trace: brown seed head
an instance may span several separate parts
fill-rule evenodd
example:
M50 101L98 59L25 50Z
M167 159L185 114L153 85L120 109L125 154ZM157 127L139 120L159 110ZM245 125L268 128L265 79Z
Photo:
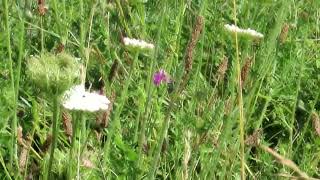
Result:
M320 119L317 113L315 112L313 112L311 118L313 123L313 127L315 131L316 135L320 136Z
M290 27L288 23L285 23L282 28L279 38L281 44L283 44L286 40L288 35L289 29Z
M68 138L72 137L73 130L72 127L72 123L70 114L66 112L62 112L62 114L63 126L65 134Z
M243 88L245 81L246 80L249 73L252 61L252 58L251 57L247 57L245 63L242 68L241 71L241 82Z
M226 71L228 67L228 58L225 56L223 56L223 59L218 68L217 73L219 79L223 79Z

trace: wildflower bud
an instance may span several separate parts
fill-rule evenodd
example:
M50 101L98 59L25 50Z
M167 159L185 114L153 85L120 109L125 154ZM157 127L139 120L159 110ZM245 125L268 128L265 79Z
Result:
M63 53L56 55L46 53L35 57L31 57L28 61L27 65L28 73L30 77L37 86L44 91L50 94L61 94L71 86L75 80L75 79L79 77L79 65L75 59L71 56L67 54Z

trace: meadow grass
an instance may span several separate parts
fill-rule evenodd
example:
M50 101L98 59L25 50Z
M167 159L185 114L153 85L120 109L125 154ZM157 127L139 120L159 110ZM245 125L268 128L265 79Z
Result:
M320 179L320 102L319 98L320 92L320 2L313 0L289 1L263 0L259 1L177 0L113 0L109 1L63 0L15 1L1 0L0 5L0 83L0 179L295 179ZM79 76L72 84L85 83L86 88L106 95L111 101L108 110L91 113L67 110L62 104L63 99L60 90L69 87L69 83L50 83L53 79L32 77L33 71L48 72L47 77L54 77L55 69L30 69L30 61L35 57L43 58L47 55L58 57L64 53L79 59ZM225 24L234 24L244 29L251 28L263 34L263 38L253 38L225 30ZM132 48L124 45L123 37L139 39L155 45L152 50ZM170 80L157 86L153 83L153 74L161 69L165 71ZM54 82L62 82L64 78L59 79Z

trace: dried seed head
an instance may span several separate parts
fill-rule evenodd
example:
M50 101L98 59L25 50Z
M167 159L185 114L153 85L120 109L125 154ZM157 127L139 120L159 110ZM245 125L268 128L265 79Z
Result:
M45 4L45 0L38 0L38 11L40 16L44 16L46 13L48 9L48 8Z
M205 19L201 16L198 16L196 22L191 38L187 47L187 50L185 60L185 69L186 73L188 73L190 72L192 68L193 58L193 51L199 38L201 32L203 28L204 20Z
M114 92L112 92L112 94L110 98L110 103L107 110L103 112L98 117L97 115L96 122L96 123L99 128L100 130L100 128L104 128L108 127L109 118L113 108L113 104L115 100L116 96L116 93ZM104 94L103 90L102 92L101 90L102 94Z
M43 144L41 149L43 153L46 153L48 150L52 142L52 134L48 134L46 139L44 143Z
M91 160L87 159L82 159L82 165L85 167L90 169L95 168L95 166L93 162Z
M72 137L73 130L72 127L72 122L70 114L66 112L62 112L62 116L63 122L64 131L66 135L68 138Z
M224 114L226 115L230 114L230 113L232 109L232 99L230 96L225 103L224 106Z
M259 130L254 131L252 135L248 136L245 141L245 144L249 146L258 146L260 143L260 138L262 134L262 129L257 129Z
M24 172L26 166L28 151L29 153L29 149L31 145L32 141L30 137L28 137L26 142L27 143L23 145L21 151L19 158L19 167L20 172Z
M279 38L281 44L282 44L286 41L288 34L290 26L288 23L285 23L282 28Z
M315 112L313 112L311 118L313 123L313 127L315 131L315 132L319 137L320 135L320 119L317 113Z
M189 73L191 72L193 61L193 51L198 41L204 25L204 20L203 16L198 16L192 33L191 38L189 41L186 51L185 58L184 57L185 63L184 74L182 78L182 82L180 86L180 89L184 88L187 82L189 77Z
M191 155L191 148L190 144L191 138L191 131L189 130L186 132L184 152L183 167L184 168L183 179L188 179L188 165Z
M217 72L218 79L223 79L226 71L228 67L228 58L225 56L224 56L222 61L219 66Z
M24 169L26 164L28 151L27 147L22 147L22 148L19 158L19 168L20 172L24 172Z
M252 61L252 58L251 57L247 57L245 63L242 68L241 71L241 82L243 88L245 81L246 80L249 73Z
M21 126L20 125L17 129L17 140L20 146L21 144L21 147L24 143L23 134L22 130L23 131Z
M65 45L63 43L59 43L57 46L55 51L57 52L55 53L62 53L64 50L65 49Z

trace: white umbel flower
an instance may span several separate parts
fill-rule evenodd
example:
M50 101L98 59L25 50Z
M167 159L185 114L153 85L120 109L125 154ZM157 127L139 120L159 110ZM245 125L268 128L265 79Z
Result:
M73 87L64 93L63 105L66 109L73 110L86 111L93 112L101 110L107 110L110 103L109 99L105 96L94 93L86 92L83 84L81 84Z
M232 24L232 25L227 24L224 26L226 30L233 33L237 32L239 34L245 35L255 38L263 38L264 36L264 35L254 30L249 28L247 29L242 29Z
M154 49L154 45L150 43L148 43L142 40L127 38L129 37L125 37L124 36L123 41L126 46L137 48L144 49Z

